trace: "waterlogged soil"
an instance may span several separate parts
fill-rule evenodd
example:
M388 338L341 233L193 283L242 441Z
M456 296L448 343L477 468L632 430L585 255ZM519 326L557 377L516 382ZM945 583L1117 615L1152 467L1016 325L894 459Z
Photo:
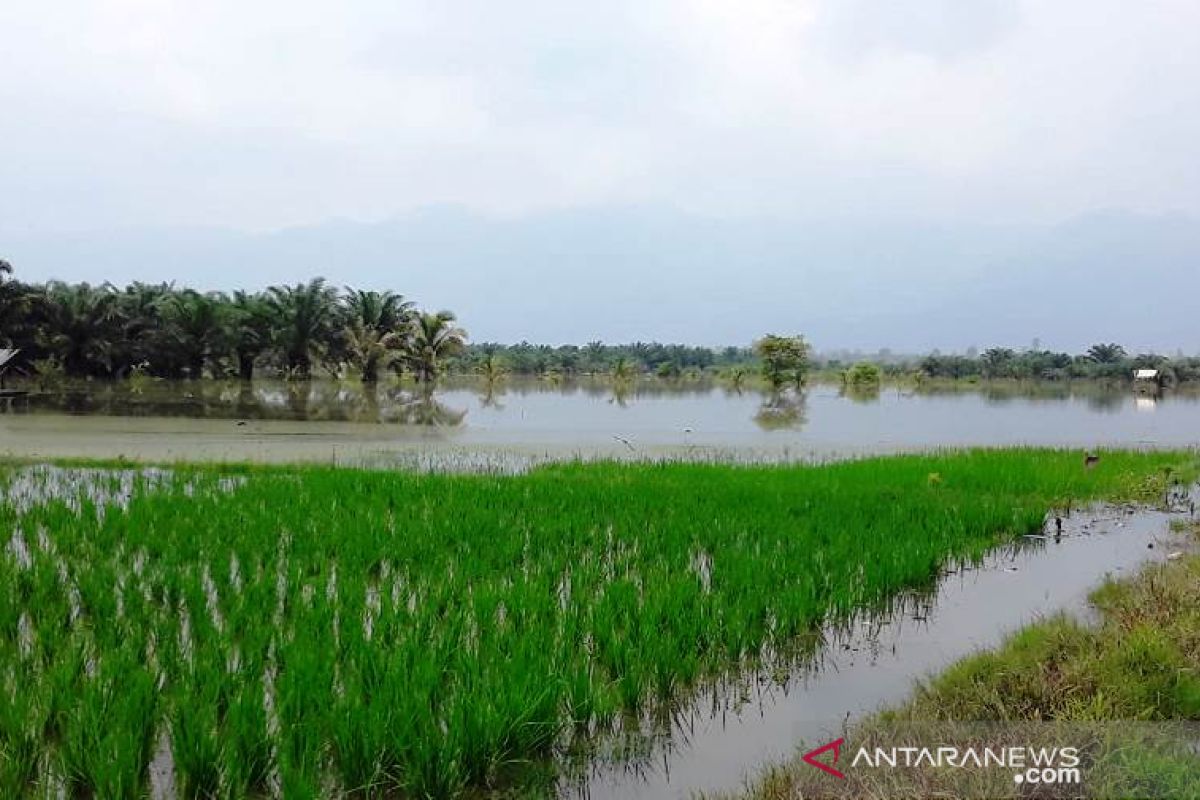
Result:
M980 565L959 567L941 576L934 592L898 598L888 614L866 615L853 624L824 631L824 643L809 667L781 680L779 675L751 675L736 684L718 687L675 715L670 726L609 742L606 756L594 760L559 788L560 797L596 800L664 800L739 789L764 768L791 758L802 743L814 747L842 735L847 724L904 699L918 681L975 652L999 645L1005 636L1038 619L1064 611L1093 619L1087 597L1105 578L1129 575L1146 563L1176 557L1186 542L1170 530L1170 522L1190 515L1190 499L1176 499L1174 513L1128 508L1112 508L1064 517L1061 537L1051 521L1044 537L1026 537L1016 545L993 552Z
M516 472L540 461L576 457L634 458L657 457L768 461L898 452L939 447L1026 445L1078 447L1175 447L1199 444L1200 394L1190 391L1151 396L1120 386L1040 384L940 391L888 387L876 392L846 394L839 385L817 385L775 398L753 390L736 390L710 382L644 382L621 388L597 379L561 384L511 379L494 385L452 381L429 395L410 387L382 386L370 390L355 382L314 381L307 383L256 382L250 385L221 382L122 384L39 390L0 416L0 455L30 458L123 457L146 461L298 461Z

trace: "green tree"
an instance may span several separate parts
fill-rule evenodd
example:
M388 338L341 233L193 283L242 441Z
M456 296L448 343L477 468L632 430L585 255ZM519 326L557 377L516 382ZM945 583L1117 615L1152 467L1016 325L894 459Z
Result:
M7 346L13 344L18 333L18 329L26 319L29 306L29 296L22 284L4 277L12 274L13 270L10 262L0 259L0 345Z
M272 286L268 291L268 302L272 310L275 340L291 373L303 378L311 377L313 357L323 348L327 350L337 319L337 291L326 285L325 280L318 277L304 283L287 286Z
M169 283L150 284L134 281L119 294L118 301L122 335L121 340L117 345L117 359L122 370L130 367L153 364L158 372L171 371L174 365L167 363L162 311L167 299L175 292Z
M346 313L348 321L343 333L348 353L359 370L364 383L377 383L380 368L388 366L404 351L413 312L413 303L407 301L400 295L391 292L357 291L347 288Z
M848 386L860 388L880 385L882 374L880 369L875 363L865 362L857 362L843 374L843 380Z
M1095 363L1104 365L1117 363L1126 358L1126 351L1121 345L1113 343L1097 344L1090 347L1086 354L1087 359Z
M234 292L228 307L227 334L236 362L239 378L245 381L252 381L256 362L261 355L271 346L273 329L273 306L263 294L252 294L239 290Z
M435 313L422 313L415 316L411 325L411 335L407 350L408 359L418 380L430 384L438 377L442 360L457 353L463 349L467 335L463 329L454 325L456 318L452 312L440 311Z
M226 326L227 315L225 310L226 298L218 293L203 294L190 289L170 295L163 304L166 338L191 378L203 377L204 366L208 365L214 374L218 371L215 362L225 352L225 345L228 340Z
M774 392L778 392L784 386L790 383L800 388L810 367L810 347L802 336L787 337L770 334L754 342L754 351L761 361L762 374Z
M114 372L113 351L121 333L120 316L116 293L108 283L94 288L86 283L72 285L60 282L52 282L46 286L41 296L40 308L42 325L38 337L40 346L57 358L69 375L110 375Z
M981 358L984 376L990 378L1001 377L1011 374L1015 353L1009 348L990 348L983 353Z

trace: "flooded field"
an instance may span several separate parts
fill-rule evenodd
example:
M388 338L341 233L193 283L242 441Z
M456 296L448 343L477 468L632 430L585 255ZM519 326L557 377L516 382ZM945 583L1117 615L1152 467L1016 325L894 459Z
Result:
M1170 521L1189 517L1189 503L1179 502L1174 513L1128 508L1096 509L1067 518L1060 537L1050 523L1044 536L1028 536L1013 546L998 548L979 564L946 570L933 591L898 596L893 609L826 630L809 666L780 682L777 675L756 674L722 687L672 718L671 724L619 744L608 761L592 762L584 775L562 785L560 796L593 800L672 800L737 790L771 764L789 760L802 742L811 745L838 737L847 723L906 699L917 680L926 678L961 658L996 645L1020 627L1065 611L1089 618L1088 594L1107 577L1130 576L1142 564L1177 558L1187 539L1170 531Z
M976 445L1176 447L1200 443L1200 394L1189 391L1147 396L1124 386L1045 384L966 387L943 390L886 387L877 392L846 394L840 386L819 384L779 398L702 381L676 383L649 381L625 387L597 379L561 384L513 379L489 385L476 381L450 382L429 395L410 387L381 386L372 390L351 382L166 383L93 385L32 393L0 417L0 454L21 457L116 457L165 461L181 459L286 461L518 469L540 460L579 457L685 456L729 460L784 460Z

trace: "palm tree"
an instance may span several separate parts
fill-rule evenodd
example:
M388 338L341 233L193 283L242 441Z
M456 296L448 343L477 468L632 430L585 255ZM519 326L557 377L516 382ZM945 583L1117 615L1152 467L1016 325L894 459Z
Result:
M502 358L492 351L486 353L478 368L478 372L485 382L489 386L503 379L509 371Z
M612 377L615 382L620 383L625 383L633 379L636 373L636 368L633 362L621 355L613 365L612 372Z
M347 287L346 307L349 323L343 332L348 353L358 368L364 383L372 384L377 382L380 367L392 363L405 346L414 306L400 295L387 291L356 291Z
M85 283L71 285L59 282L53 282L47 285L41 298L41 312L44 324L39 332L39 344L53 354L69 374L79 375L98 374L112 374L114 366L112 356L114 344L120 337L120 316L116 293L108 283L95 287Z
M1093 362L1100 364L1111 364L1119 362L1126 357L1126 351L1121 345L1112 343L1093 345L1087 352L1086 357Z
M418 379L426 383L433 382L438 376L442 359L455 354L463 349L467 335L463 329L454 325L456 318L452 312L443 310L435 313L422 313L415 316L411 325L411 336L408 346L408 359Z
M324 279L318 277L305 284L301 283L291 286L274 286L269 289L268 302L272 310L276 340L289 370L303 378L311 376L312 358L322 342L328 339L334 327L337 308L337 291L326 285Z
M118 302L122 324L122 341L119 346L120 354L117 359L123 367L155 362L161 368L163 360L163 325L162 310L167 298L175 291L170 283L151 284L133 282L119 295Z
M190 289L169 296L164 304L163 311L167 340L192 378L201 378L204 366L223 354L225 341L225 297L217 293L202 294Z
M264 294L251 294L237 289L229 303L227 313L227 332L237 364L239 378L244 381L252 381L256 359L271 345L272 323L272 308Z
M24 286L18 282L4 279L3 275L12 275L12 266L6 261L0 258L0 344L7 345L12 343L15 334L26 318L29 302L29 295Z

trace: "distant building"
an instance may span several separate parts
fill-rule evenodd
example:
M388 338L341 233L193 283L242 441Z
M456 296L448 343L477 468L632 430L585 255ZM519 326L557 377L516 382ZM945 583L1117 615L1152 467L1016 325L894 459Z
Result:
M1133 385L1136 392L1140 394L1158 394L1164 386L1165 376L1163 372L1157 369L1135 369L1133 372Z

